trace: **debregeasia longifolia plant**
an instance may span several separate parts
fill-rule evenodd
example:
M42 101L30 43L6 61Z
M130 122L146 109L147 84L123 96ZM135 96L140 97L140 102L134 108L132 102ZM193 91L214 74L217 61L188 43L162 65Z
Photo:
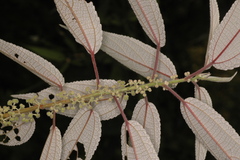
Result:
M198 85L197 81L227 82L231 81L235 74L231 77L216 77L205 71L212 67L221 70L231 70L240 66L240 0L236 0L220 23L218 7L216 0L210 0L210 25L209 42L203 67L193 73L186 72L184 78L178 78L175 67L171 61L160 50L165 44L165 32L163 20L156 0L128 0L138 20L146 34L157 47L154 48L130 37L108 32L102 30L101 24L93 3L82 0L55 0L56 7L65 25L61 26L70 32L78 43L82 45L90 55L96 79L66 83L61 73L49 62L37 55L25 49L0 39L0 52L12 59L48 83L50 87L37 93L13 95L14 99L8 101L6 105L0 107L1 137L1 144L11 146L23 144L31 138L35 128L35 118L40 118L40 110L47 109L47 115L51 118L53 123L41 155L40 160L67 160L73 151L78 152L78 143L83 144L85 152L85 160L91 159L100 141L101 133L101 121L109 120L121 114L124 121L121 130L121 145L122 159L139 159L144 160L159 159L160 139L161 135L160 118L156 105L148 101L147 94L154 88L161 88L173 94L180 102L181 113L187 124L196 137L195 156L197 160L204 160L208 150L217 160L240 159L240 137L227 121L213 108L210 96L205 88ZM145 82L141 80L118 81L107 79L100 79L95 56L100 49L130 69L146 78ZM174 91L177 83L190 82L195 86L195 96L184 99ZM139 94L143 96L136 105L130 120L126 116L124 112L129 96ZM63 137L55 122L57 114L73 117ZM21 104L18 99L26 99L26 104Z

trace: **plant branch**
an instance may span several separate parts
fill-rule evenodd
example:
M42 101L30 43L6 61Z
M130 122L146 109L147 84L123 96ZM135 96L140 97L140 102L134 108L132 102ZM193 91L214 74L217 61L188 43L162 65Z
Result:
M98 101L104 101L109 99L107 98L99 98L101 96L114 95L120 95L136 93L134 94L142 93L137 89L141 88L143 90L148 91L147 89L149 88L158 87L162 86L170 91L173 90L168 86L166 84L166 80L165 82L156 80L151 81L151 82L138 85L134 85L127 84L123 87L117 88L113 90L106 90L96 89L95 92L89 94L83 95L81 95L81 97L76 96L76 97L60 100L53 102L45 104L40 104L34 101L33 106L28 107L26 108L22 108L16 111L11 111L17 114L21 115L19 114L29 113L34 111L37 109L46 109L55 106L59 106L76 102L80 102L80 100L84 100L84 102L89 102L90 99L97 99L99 97ZM188 82L189 83L189 79L184 78L167 81L168 85L174 85L179 83ZM8 113L9 112L0 113L0 119L5 119L11 117L12 114ZM190 81L196 81L201 80L202 76L198 75L192 78L191 77ZM202 80L208 80L207 77ZM171 92L177 97L175 93Z
M132 134L130 128L128 120L124 112L123 111L123 110L120 103L119 102L116 96L113 96L114 99L117 104L118 108L119 109L124 121L127 128L127 130L129 134L130 142L131 142L134 153L136 160L138 160L136 149L134 143Z

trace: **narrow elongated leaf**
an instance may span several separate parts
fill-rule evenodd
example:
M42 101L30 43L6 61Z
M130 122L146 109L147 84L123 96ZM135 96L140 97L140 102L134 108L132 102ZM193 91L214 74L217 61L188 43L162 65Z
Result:
M86 156L85 160L90 160L94 153L97 147L100 140L101 132L101 125L100 118L97 112L96 112L92 110L87 110L85 107L78 112L71 122L63 137L63 149L61 159L64 160L68 159L69 156L74 149L76 149L76 146L78 142L83 144L85 150Z
M196 98L205 103L210 107L212 107L212 101L210 96L206 89L202 87L195 86L195 98ZM205 160L207 152L207 150L201 142L196 138L195 143L195 154L196 160Z
M239 17L240 11L240 1L236 0L220 24L215 30L209 48L207 55L208 54L207 64L213 64L214 67L218 69L225 70L229 70L240 66L240 60L239 62L240 54L240 33L240 15Z
M194 159L199 160L205 160L206 159L207 151L207 150L201 142L196 138L195 141L195 156L196 158Z
M103 35L103 43L101 49L121 63L128 67L128 68L145 77L151 76L153 72L153 69L155 62L156 49L137 40L136 39L121 35L113 34L115 33L104 32ZM157 60L159 61L156 74L161 78L165 80L169 80L171 76L175 76L176 74L175 66L173 64L164 54L161 54L161 59Z
M7 146L11 146L20 145L26 142L30 139L34 132L35 128L35 123L34 119L32 122L25 123L27 122L22 122L22 120L18 120L20 121L16 122L14 126L6 126L1 128L0 131L0 135L1 139L0 144L7 145Z
M5 55L21 65L36 75L49 84L53 86L56 86L60 88L64 85L64 79L62 75L59 71L59 70L55 68L52 64L39 56L21 47L17 46L13 44L0 39L0 52L1 52Z
M216 0L209 0L210 12L210 29L209 38L209 42L212 38L213 33L214 35L214 31L219 24L220 22L220 17L219 12L218 5Z
M229 77L224 77L210 76L210 74L204 74L206 73L201 74L201 78L200 76L199 79L207 81L218 82L229 82L236 76L237 72L235 72L233 76Z
M126 155L127 157L127 159L134 160L138 159L155 160L159 159L148 134L146 132L142 125L137 122L138 121L136 121L132 120L128 121L129 129L128 131L125 122L122 126L121 133L122 155L122 159L124 160ZM127 141L127 131L129 134L130 137L131 135L133 142L130 146Z
M155 105L152 103L148 103L147 105L145 99L141 99L136 105L133 112L132 119L133 120L134 120L141 124L146 131L147 133L150 137L150 139L157 153L159 152L160 144L161 131L160 124L160 118L158 112Z
M84 0L54 0L58 11L63 21L66 25L68 29L74 37L77 42L83 45L88 52L93 54L97 53L100 48L102 39L102 28L100 22L100 20L95 10L95 8L92 2L88 3Z
M240 159L240 137L236 132L223 117L212 108L205 103L197 99L193 98L186 98L184 104L181 103L181 112L186 122L198 139L216 159Z
M209 2L210 10L210 28L208 42L208 50L209 48L210 42L212 38L214 31L219 24L220 23L219 20L220 22L219 18L220 20L218 5L216 0L209 0L210 4ZM209 57L208 57L209 52L207 51L205 59L205 66L207 62Z
M47 140L45 144L41 155L40 160L60 160L61 157L62 143L60 130L55 126L50 128L50 132L48 136Z
M160 11L158 4L156 0L129 0L129 2L134 12L138 19L138 20L146 33L153 42L154 43L157 45L159 44L161 48L162 47L165 45L165 32L163 20Z

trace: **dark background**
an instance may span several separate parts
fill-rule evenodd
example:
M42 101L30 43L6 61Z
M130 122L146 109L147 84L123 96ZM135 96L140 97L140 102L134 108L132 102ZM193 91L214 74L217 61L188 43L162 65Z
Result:
M81 80L94 79L94 74L89 56L81 45L76 43L70 33L59 26L62 22L57 12L53 1L45 0L26 0L22 1L16 0L7 0L0 3L0 38L33 51L50 61L61 71L65 78L66 82ZM160 0L159 2L165 25L167 41L165 47L162 48L162 52L172 60L176 67L179 77L183 77L183 73L187 71L193 72L203 66L208 37L209 25L209 0ZM149 93L149 100L155 104L159 110L161 118L162 128L161 145L159 155L161 159L174 160L179 160L194 159L194 136L184 121L179 110L179 101L170 94L159 89L154 89L153 93ZM141 28L127 1L128 0L95 0L94 3L98 12L103 28L103 30L131 36L151 45L154 46L145 34ZM47 84L24 68L0 54L0 105L5 105L11 94L35 92L39 91L49 86ZM206 87L212 97L214 107L240 134L239 119L239 108L240 76L236 76L231 83L221 83L199 82L200 85ZM26 143L20 146L9 147L0 145L0 160L19 160L28 159L35 160L39 159L43 147L51 125L51 120L45 116L45 112L42 110L41 118L36 120L36 130L32 138ZM101 159L110 160L121 159L120 129L123 122L122 118L119 116L112 120L102 122L103 126L102 138L93 159ZM131 71L104 53L100 51L96 56L97 61L101 78L115 79L118 80L139 79L141 77ZM179 84L175 90L184 98L193 96L193 84ZM218 0L222 18L235 0ZM61 129L62 135L71 119L61 116L57 116L57 126ZM125 111L130 119L133 107L138 102L139 97L131 97ZM218 76L230 76L237 70L229 71L219 71L211 69L212 74ZM214 159L209 153L207 159Z

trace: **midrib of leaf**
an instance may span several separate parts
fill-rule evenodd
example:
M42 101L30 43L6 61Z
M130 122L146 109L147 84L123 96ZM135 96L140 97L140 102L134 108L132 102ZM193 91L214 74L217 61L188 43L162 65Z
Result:
M156 57L153 70L152 78L154 78L155 74L157 71L158 64L158 60L160 56L160 39L157 38L155 33L151 25L149 20L146 15L146 14L143 9L143 8L139 2L139 0L136 0L137 3L144 17L145 18L149 28L150 28L150 31L154 37L154 39L157 45L156 52ZM154 15L154 19L156 19L155 14L152 15ZM141 20L140 18L139 21ZM159 26L158 27L159 29Z
M67 0L65 0L65 1L67 5L74 17L78 25L81 30L86 41L89 48L89 50L88 51L92 54L94 54L94 51L91 46L88 39L86 34L79 20L78 19L78 18L74 11ZM89 12L88 7L86 7L88 12ZM79 38L77 39L81 42L82 42ZM92 20L91 18L91 22L92 24ZM95 31L94 29L94 33L95 35ZM70 27L71 29L71 26L67 26ZM85 5L87 4L85 3L84 3ZM83 42L82 44L84 44Z
M149 105L147 97L145 97L145 105L146 109L144 117L144 121L143 128L145 128L147 119L147 114L149 107Z
M138 157L135 145L135 140L134 142L132 137L131 140L132 138L131 144L132 142L132 148L133 148L136 160L138 160ZM135 127L129 123L127 123L128 125L128 131L130 136L133 137L131 131L130 126L131 125L132 129L133 127L136 131L136 128L134 128ZM140 137L142 136L139 136L139 133L138 136Z
M75 146L77 145L78 141L82 135L88 123L91 116L93 112L94 111L90 110L90 113L86 122L88 122L86 123L85 123L83 128L79 135L78 136L75 143L72 148L71 151L74 150ZM70 152L67 157L69 157L71 153L72 152ZM82 118L81 116L80 119ZM73 128L75 125L72 127ZM88 148L87 150L89 150ZM87 154L86 152L85 154ZM91 137L91 139L92 139L92 138ZM85 146L84 147L85 149Z
M3 42L4 46L8 47L5 50L4 47L1 51L3 54L11 59L21 65L34 74L48 83L51 82L51 84L54 84L62 90L63 85L59 78L58 78L55 74L51 73L56 71L50 69L56 69L54 65L53 67L52 64L44 59L38 55L37 55L30 51L11 43L7 42L3 40L0 40L1 41ZM10 53L12 52L18 53L18 52L22 53L20 55L25 61L27 58L27 61L35 62L34 64L38 64L38 66L37 67L32 65L32 63L28 63L28 62L26 64L21 61L17 58L7 52L7 49L11 50ZM47 72L41 73L42 68L43 68L51 75L48 77L43 74ZM50 78L49 77L54 77L55 81ZM41 69L39 70L36 68L40 68L38 67L41 66ZM49 66L49 64L52 66L48 67L46 67L46 65ZM10 46L13 48L12 50L10 47ZM25 55L26 54L28 55Z
M22 123L16 127L14 128L19 128L26 123ZM26 134L26 135L21 137L21 139L25 139L25 137L28 137L28 134ZM32 128L28 128L28 133L31 129ZM31 123L31 122L30 121L30 123Z
M188 109L188 110L195 119L202 127L211 138L216 144L225 154L229 159L231 159L230 155L228 155L226 151L221 146L211 133L207 129L196 115L195 113L194 115L194 113L188 105L189 102L187 102L183 100L183 102L182 102L186 109ZM194 127L195 125L193 124L192 126ZM188 121L191 123L191 120ZM219 128L222 128L219 126L218 124ZM193 104L192 104L193 106L195 105Z
M154 78L155 74L157 71L158 64L158 60L160 56L160 43L158 43L157 46L156 52L156 56L154 66L152 77L153 78Z
M52 150L50 150L51 145L50 145L52 142L54 136L56 136L55 133L56 135L55 131L56 127L54 126L53 125L52 135L51 133L51 138L48 148L47 152L48 150L46 157L48 157L48 156L50 152L48 152ZM56 154L56 152L53 153ZM56 143L56 142L55 141L55 143ZM56 147L55 148L56 150ZM54 157L55 157L55 156L54 155Z
M124 57L125 57L130 60L134 62L147 68L153 71L154 69L151 67L145 65L137 61L136 61L133 59L123 54L122 54L119 52L103 44L102 45L102 46L106 46L104 47L111 49L109 50L113 50ZM164 73L157 70L156 71L156 72L165 76L169 78L170 78L170 75L168 75ZM165 64L162 60L161 62ZM169 69L168 67L169 71L172 71Z
M122 110L121 105L116 97L117 96L113 96L114 99L117 105L117 107L118 107L123 119L125 123L125 127L126 127L129 134L130 140L133 147L132 147L134 152L135 158L138 159L137 156L136 148L134 147L135 145L134 146L135 141L134 143L133 138L130 128L130 124L125 114L124 113L123 108ZM126 129L125 130L126 132Z
M220 53L211 63L215 64L219 64L217 63L215 63L218 59L218 57L219 59L222 55L231 44L233 41L237 36L240 32L240 28L237 32L229 42ZM240 54L240 53L238 54L237 54L231 58L224 61L218 63L223 63L223 62L228 61L234 58ZM216 47L215 45L214 49Z
M229 42L223 49L215 59L214 59L203 67L198 70L195 72L184 78L187 79L191 78L207 69L213 65L215 64L219 64L225 62L225 61L219 62L220 63L215 63L223 54L237 36L240 32L240 28ZM216 44L218 43L221 36L226 27L234 13L234 11L232 11L231 15L221 31L221 33L218 37L216 42L214 43ZM231 58L227 60L226 61L228 61L234 58L239 55L240 55L240 53L238 54L237 54ZM213 51L214 52L216 48L216 46L215 44ZM238 4L236 4L234 10L236 9ZM211 55L214 56L214 53ZM240 1L236 2L239 3ZM221 24L220 22L219 26Z
M236 34L238 34L239 30L235 35L225 47L221 52L213 61L215 62L222 54L227 48L230 44L234 38L235 36L236 38ZM216 43L215 44L217 44L219 40L219 39L221 36L226 27L230 20L234 12L234 11L231 13L231 14L230 18L228 20L222 30L221 33L218 38ZM215 45L213 51L215 51L216 47L216 45ZM234 9L235 10L237 7L236 8L237 4Z
M196 115L195 113L194 115L194 113L188 105L189 102L187 102L180 96L171 88L169 86L165 85L164 87L168 89L170 93L171 92L183 105L184 107L185 105L184 110L188 109L188 110L191 114L197 121L202 127L206 132L212 139L216 144L225 154L226 155L230 158L226 151L221 146L218 142L213 136L207 129ZM191 124L191 120L187 120L190 122ZM186 111L186 115L188 115L187 113ZM194 126L196 125L191 125Z
M191 78L195 76L196 76L196 75L201 73L208 68L215 64L219 64L224 62L226 61L218 62L220 63L215 63L223 54L230 45L240 32L240 28L237 32L229 42L220 53L217 57L206 65L201 68L195 72L184 78L187 79ZM237 54L231 58L226 60L227 61L228 61L234 58L239 55L240 55L240 51L239 54Z
M148 19L145 12L144 12L143 8L139 2L139 0L136 0L136 1L144 16L144 18L145 18L149 28L150 28L150 32L151 30L153 37L154 35L154 39L156 43L156 44L160 46L160 42L157 37L156 38L155 32L154 32L149 20ZM156 20L156 17L154 17L155 18ZM155 16L155 14L153 15Z

